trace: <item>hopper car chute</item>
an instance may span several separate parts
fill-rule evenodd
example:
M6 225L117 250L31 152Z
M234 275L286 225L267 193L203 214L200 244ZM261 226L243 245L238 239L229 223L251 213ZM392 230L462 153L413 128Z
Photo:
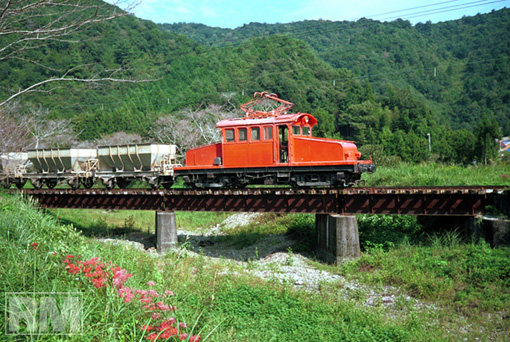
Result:
M241 109L246 113L246 117L220 121L216 126L221 132L221 142L189 149L186 154L185 166L178 164L176 160L176 146L169 144L140 144L100 146L95 149L69 149L31 150L26 153L7 153L1 155L0 174L0 183L7 187L14 183L20 189L28 179L37 190L44 185L51 189L58 184L65 184L75 189L81 186L88 188L99 182L109 189L116 187L125 188L134 180L144 181L154 189L171 187L179 176L189 186L199 188L244 187L251 184L288 185L300 187L321 186L351 186L360 181L362 172L376 172L371 160L362 160L355 144L349 141L312 137L312 131L318 120L308 113L288 113L294 104L278 98L275 94L263 92L254 94L254 99L242 105ZM258 109L263 101L275 101L280 105L271 111Z

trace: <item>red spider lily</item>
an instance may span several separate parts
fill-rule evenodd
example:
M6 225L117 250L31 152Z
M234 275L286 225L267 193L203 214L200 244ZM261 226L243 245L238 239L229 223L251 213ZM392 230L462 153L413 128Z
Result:
M113 273L113 285L118 289L122 288L125 282L131 277L132 277L132 274L126 273L128 272L124 269L119 268L121 267L115 267Z
M190 335L181 331L187 326L184 322L177 323L174 317L165 319L164 315L175 310L175 306L167 305L160 301L154 302L156 298L161 297L163 298L174 295L173 291L166 290L164 295L160 295L156 290L150 289L148 290L134 289L124 286L128 279L132 277L126 270L111 264L111 262L105 263L100 261L97 257L82 261L80 260L80 256L67 255L63 262L68 273L75 275L82 275L85 279L89 279L93 286L99 289L101 288L110 287L117 289L117 294L126 303L137 303L146 304L141 307L147 311L146 314L150 316L153 321L159 322L159 324L152 325L143 325L140 329L147 332L154 332L145 338L150 341L154 341L158 339L166 340L172 338L173 341L187 339L194 342L200 341L200 336ZM156 285L154 281L150 281L146 284L151 287ZM37 244L32 244L32 248L37 247Z
M131 289L126 287L119 289L118 292L119 297L123 298L125 303L127 303L131 302L133 298L133 294Z

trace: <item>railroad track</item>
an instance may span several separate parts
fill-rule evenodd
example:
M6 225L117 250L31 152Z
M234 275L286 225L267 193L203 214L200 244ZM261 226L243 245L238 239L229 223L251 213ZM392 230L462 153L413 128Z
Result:
M510 187L502 186L456 186L452 187L359 187L339 189L329 188L296 189L288 188L261 188L201 190L197 189L161 189L157 190L145 189L71 189L9 190L13 192L21 192L36 199L44 208L105 209L172 211L213 211L236 212L248 211L253 212L345 214L378 214L470 216L484 214L487 205L495 206L508 215L508 207L510 207Z
M181 195L197 196L206 195L219 195L223 196L228 195L294 195L298 194L311 195L332 195L336 194L345 195L367 195L371 194L378 195L392 195L403 194L405 195L418 194L501 194L510 191L510 186L435 186L431 187L417 186L415 187L370 187L334 188L300 188L296 189L290 188L256 188L234 189L191 189L187 188L165 189L113 189L109 190L104 188L88 189L37 189L8 190L12 193L20 192L31 195L43 194L52 195L63 195L67 194L80 195L160 195L164 196Z

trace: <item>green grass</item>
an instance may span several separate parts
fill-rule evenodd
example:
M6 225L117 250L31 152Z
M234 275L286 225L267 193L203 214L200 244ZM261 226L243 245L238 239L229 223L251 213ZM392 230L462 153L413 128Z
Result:
M306 244L303 240L311 241L303 237L309 237L314 236L313 229L315 225L315 220L314 215L308 214L294 214L290 215L278 214L264 214L259 216L247 225L230 228L222 227L222 231L225 235L217 236L216 240L227 244L237 249L241 249L245 247L250 246L259 242L270 235L281 235L288 234L297 241L297 245L298 251L308 251L313 250L307 245L300 246L300 244Z
M476 315L483 311L501 311L510 313L510 248L504 248L492 249L485 241L478 244L467 244L462 242L457 233L451 232L432 236L427 245L412 245L408 243L404 243L395 248L385 250L377 246L369 250L357 261L342 266L342 273L348 277L359 279L366 283L394 285L400 287L415 297L430 301L462 311L467 315Z
M90 237L97 236L107 236L122 235L132 233L136 233L155 234L155 212L151 211L135 210L131 211L127 210L107 210L75 209L53 209L48 212L64 224L71 224L78 229L85 235ZM226 213L200 212L176 212L176 222L179 229L184 229L190 231L198 231L202 228L213 226L222 222L232 214Z
M462 186L503 185L510 186L510 163L501 163L485 166L481 165L473 166L449 165L430 163L415 164L399 163L391 167L384 166L378 167L374 174L364 174L363 177L366 186Z

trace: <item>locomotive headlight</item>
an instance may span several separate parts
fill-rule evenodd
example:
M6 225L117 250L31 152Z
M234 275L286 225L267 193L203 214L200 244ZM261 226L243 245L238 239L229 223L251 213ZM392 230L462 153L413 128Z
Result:
M305 123L307 123L308 125L309 119L307 116L304 118Z

